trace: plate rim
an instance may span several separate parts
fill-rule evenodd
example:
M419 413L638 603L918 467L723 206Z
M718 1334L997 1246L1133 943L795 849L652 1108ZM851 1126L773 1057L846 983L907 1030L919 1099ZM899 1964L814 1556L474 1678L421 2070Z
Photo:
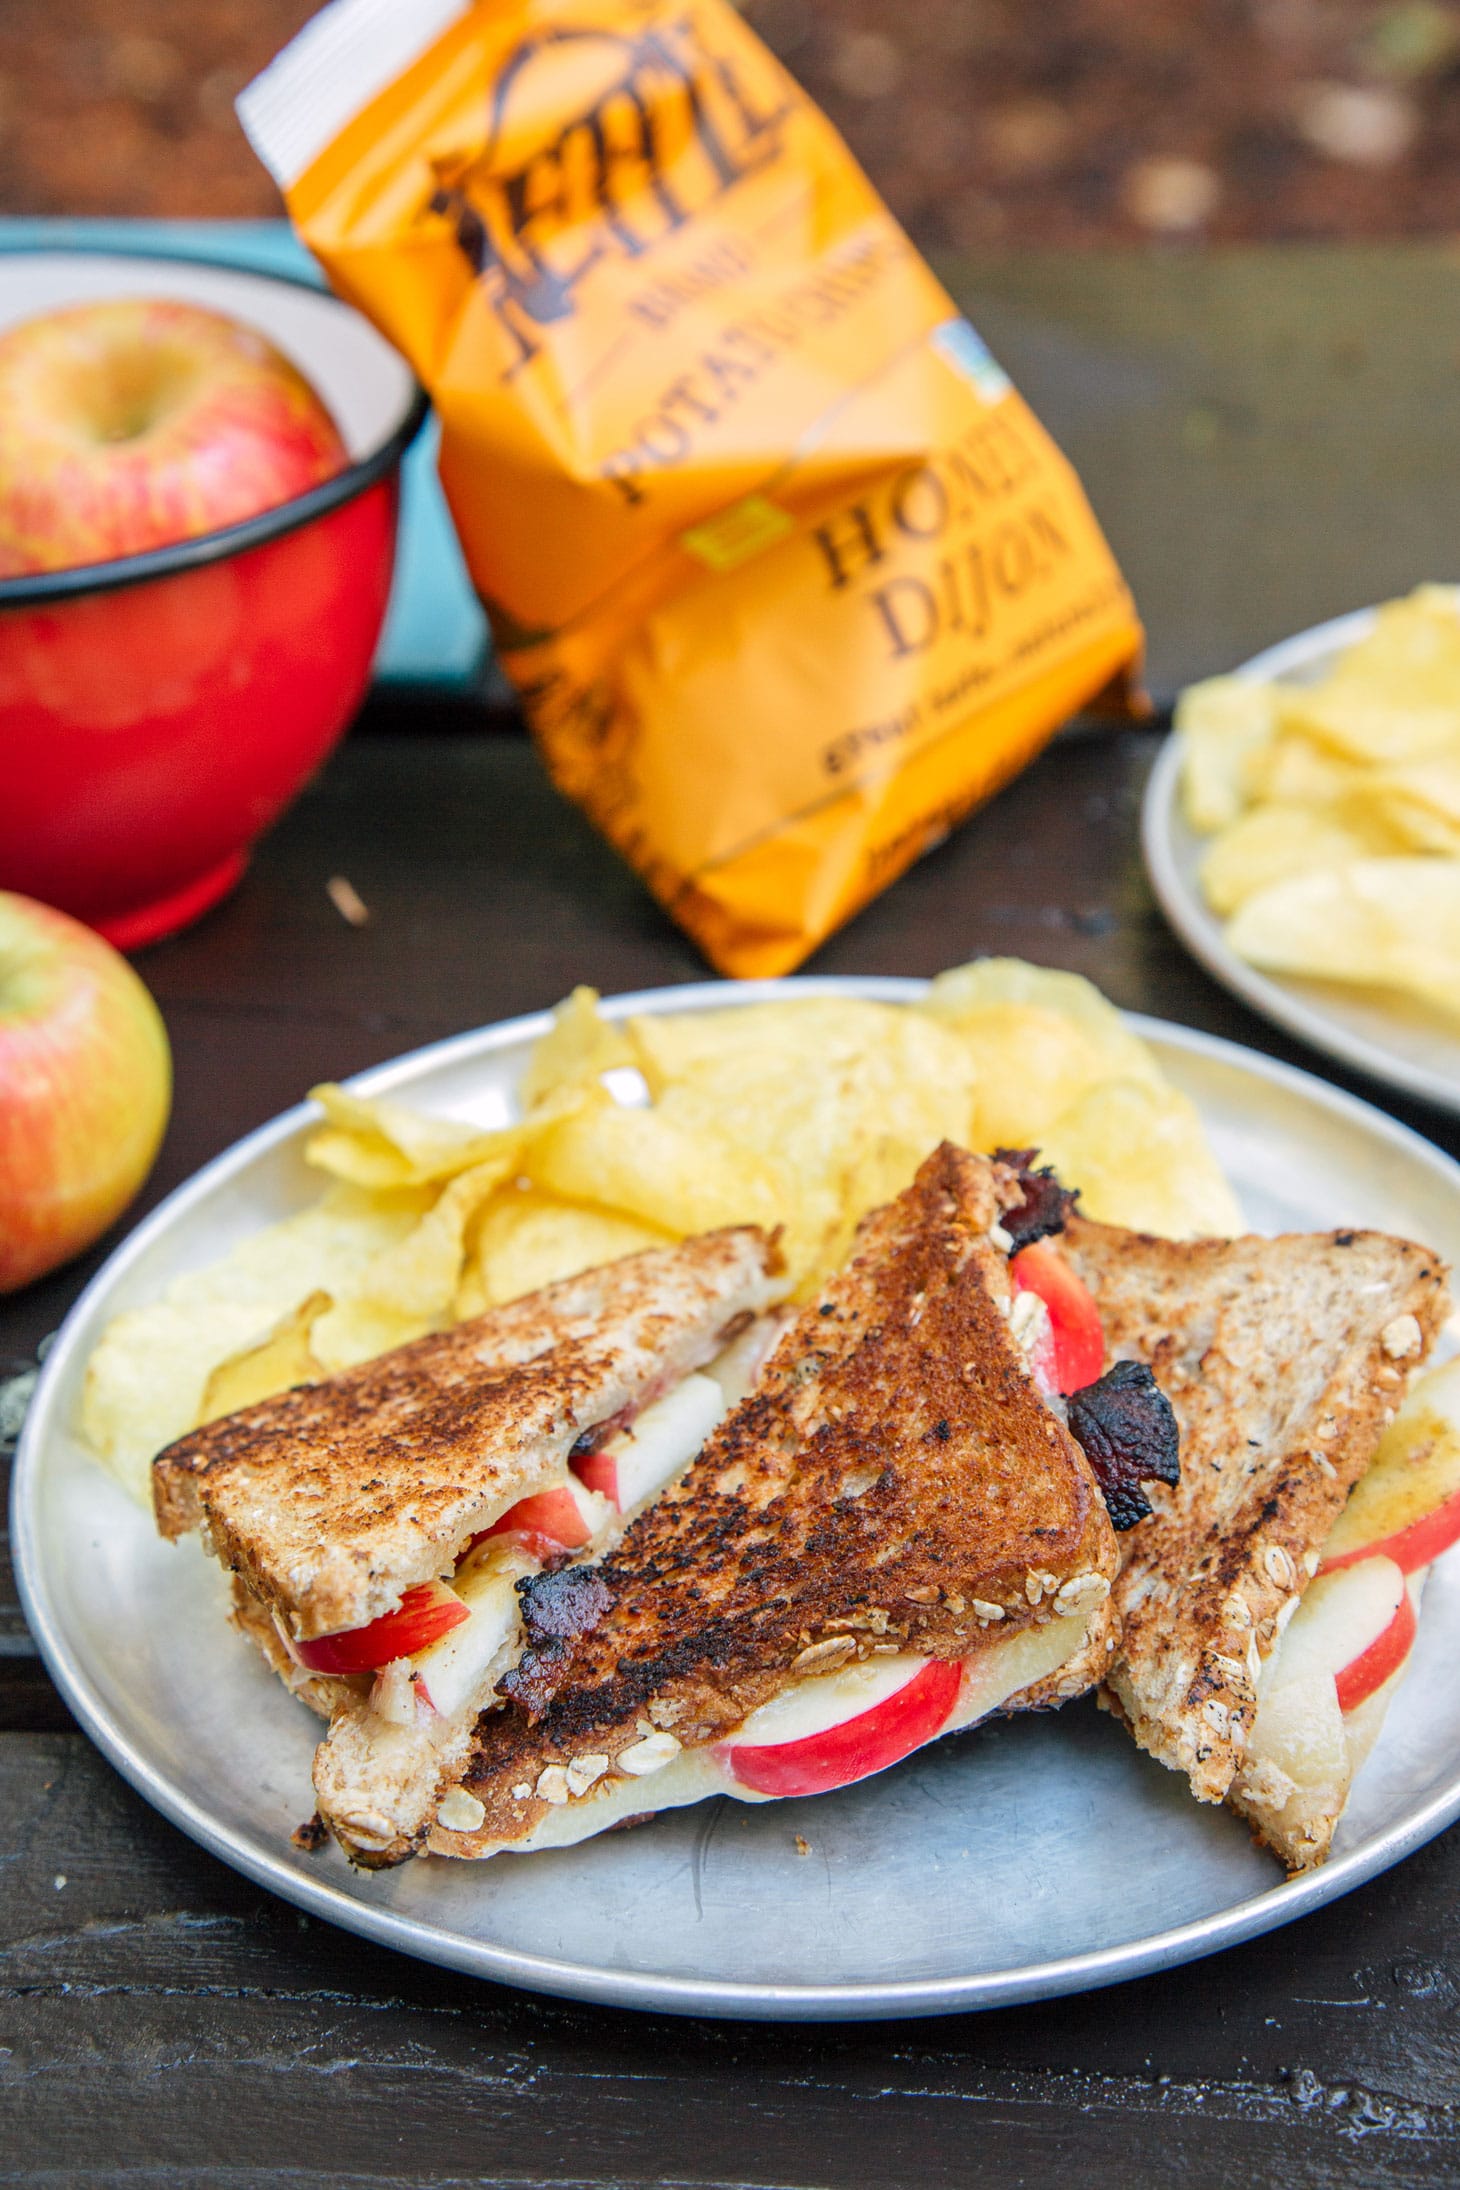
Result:
M1220 925L1180 870L1174 847L1174 826L1179 799L1180 747L1174 730L1168 732L1149 776L1142 800L1140 834L1146 871L1164 915L1181 942L1216 981L1256 1012L1309 1046L1366 1077L1452 1114L1460 1115L1460 1081L1416 1063L1351 1031L1338 1019L1238 957L1224 941ZM1229 674L1247 683L1268 682L1310 665L1337 648L1355 643L1373 630L1378 605L1345 613L1286 638L1247 660Z
M44 1440L58 1387L90 1309L193 1203L299 1129L315 1112L302 1101L242 1137L174 1189L115 1249L73 1303L46 1358L17 1448L10 1500L13 1561L21 1607L49 1673L87 1736L143 1799L208 1852L290 1904L373 1942L443 1967L547 1995L652 2012L762 2020L895 2019L981 2010L1092 1990L1177 1966L1252 1939L1349 1892L1407 1856L1460 1817L1460 1759L1453 1778L1399 1822L1315 1871L1283 1882L1211 1914L1112 1947L970 1976L788 1985L621 1970L503 1947L355 1898L344 1885L310 1876L280 1852L225 1824L178 1787L115 1722L75 1657L50 1602L36 1522ZM1460 1164L1413 1129L1319 1076L1222 1037L1139 1013L1125 1012L1132 1030L1302 1094L1432 1169L1454 1191L1460 1191ZM602 999L604 1014L718 1008L797 995L836 994L911 1003L930 986L918 977L850 975L672 984ZM552 1014L539 1010L424 1045L351 1076L350 1088L375 1093L422 1070L489 1054L544 1031Z

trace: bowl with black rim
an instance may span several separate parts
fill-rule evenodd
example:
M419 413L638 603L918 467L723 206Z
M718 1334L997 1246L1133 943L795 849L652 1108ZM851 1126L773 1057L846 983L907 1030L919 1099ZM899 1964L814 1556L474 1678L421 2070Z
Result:
M181 299L255 329L300 370L335 419L346 459L328 478L251 516L135 553L0 578L0 884L75 913L125 950L159 939L198 918L241 878L252 846L341 738L367 689L394 572L400 460L425 418L426 398L404 359L351 307L301 281L192 259L45 248L0 252L0 330L97 299Z

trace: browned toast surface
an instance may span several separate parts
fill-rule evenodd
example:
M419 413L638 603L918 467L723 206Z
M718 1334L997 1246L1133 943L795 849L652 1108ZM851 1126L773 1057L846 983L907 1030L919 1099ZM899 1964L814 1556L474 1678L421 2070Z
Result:
M1173 1405L1181 1433L1181 1482L1149 1489L1155 1511L1122 1539L1122 1566L1113 1598L1123 1634L1107 1677L1112 1697L1140 1745L1187 1776L1200 1800L1222 1801L1238 1770L1255 1713L1259 1670L1317 1565L1318 1550L1448 1310L1445 1266L1432 1252L1405 1239L1358 1231L1175 1243L1074 1218L1060 1246L1098 1301L1111 1356L1145 1361Z
M771 1242L749 1227L719 1232L608 1264L319 1383L294 1389L193 1432L159 1454L152 1473L158 1526L167 1537L201 1526L216 1555L303 1638L364 1624L391 1608L407 1586L448 1574L472 1533L491 1524L509 1505L560 1475L576 1437L712 1358L737 1319L759 1311L774 1294Z
M922 1167L912 1188L863 1224L852 1259L786 1332L751 1398L713 1435L684 1478L638 1520L603 1566L543 1578L525 1588L530 1646L503 1686L515 1700L482 1720L463 1784L487 1813L477 1839L507 1844L528 1834L545 1809L533 1790L544 1768L599 1754L610 1763L656 1728L686 1747L712 1742L789 1683L873 1653L904 1649L952 1659L974 1656L986 1639L1100 1605L1118 1563L1114 1535L1084 1455L1037 1391L1008 1321L1012 1281L989 1229L1021 1196L1015 1173L945 1144ZM432 1842L469 1854L465 1835Z

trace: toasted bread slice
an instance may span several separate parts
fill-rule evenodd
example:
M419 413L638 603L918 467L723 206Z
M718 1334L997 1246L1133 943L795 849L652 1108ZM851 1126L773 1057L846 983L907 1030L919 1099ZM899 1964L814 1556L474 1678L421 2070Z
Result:
M418 1693L396 1695L397 1709L387 1716L384 1696L364 1681L314 1681L301 1690L299 1673L269 1621L269 1636L286 1682L331 1720L328 1734L316 1753L313 1775L319 1817L354 1861L373 1868L394 1864L416 1854L436 1813L440 1793L455 1783L468 1756L476 1719L521 1648L522 1632L515 1594L510 1625L500 1624L501 1591L497 1590L498 1626L487 1611L488 1656L472 1644L470 1627L456 1633L475 1669L464 1692L458 1679L454 1702L441 1695L428 1658L412 1662L418 1674L424 1668L429 1706L421 1707ZM619 1432L601 1450L638 1454L640 1493L619 1485L579 1558L598 1559L618 1541L637 1511L690 1464L713 1424L747 1395L791 1314L775 1308L750 1322L712 1362ZM521 1547L488 1553L468 1566L517 1581L540 1568L535 1553Z
M995 1706L1081 1649L1118 1566L1115 1536L1086 1458L1036 1387L1010 1316L1013 1293L999 1217L1024 1197L1017 1172L943 1144L900 1198L864 1221L852 1259L783 1336L751 1397L716 1431L680 1483L640 1517L602 1567L568 1569L525 1586L529 1647L502 1685L510 1707L483 1717L463 1780L442 1806L428 1845L458 1857L582 1837L615 1820L631 1797L640 1811L713 1792L712 1748L762 1706L797 1685L887 1653L969 1663L966 1683ZM978 1678L998 1651L1010 1667L1007 1685ZM651 1768L679 1760L678 1770L644 1782Z
M563 1478L570 1450L585 1432L632 1411L718 1353L731 1327L763 1309L777 1292L772 1242L756 1228L737 1228L624 1258L314 1385L298 1387L191 1433L159 1454L152 1469L158 1526L169 1538L199 1527L216 1556L242 1578L252 1598L300 1640L363 1626L397 1605L405 1588L449 1575L470 1539L519 1500Z
M1317 1567L1320 1547L1448 1310L1447 1270L1433 1252L1406 1240L1363 1231L1175 1243L1074 1218L1059 1244L1100 1305L1109 1355L1146 1362L1173 1406L1182 1437L1180 1484L1148 1490L1155 1512L1122 1539L1123 1560L1113 1599L1122 1635L1107 1672L1105 1700L1148 1752L1187 1776L1197 1799L1221 1803L1232 1792L1253 1726L1263 1665Z

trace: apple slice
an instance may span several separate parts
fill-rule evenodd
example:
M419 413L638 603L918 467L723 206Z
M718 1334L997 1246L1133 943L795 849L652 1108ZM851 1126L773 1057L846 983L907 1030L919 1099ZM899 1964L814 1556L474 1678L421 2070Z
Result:
M591 1491L572 1481L519 1500L487 1529L473 1536L470 1549L492 1540L509 1538L545 1559L586 1547L608 1516Z
M609 1499L625 1514L644 1503L686 1467L726 1411L726 1399L720 1383L710 1375L695 1372L640 1412L630 1427L613 1435L600 1449L571 1463L580 1483Z
M1321 1573L1337 1570L1378 1554L1393 1560L1407 1574L1426 1566L1460 1538L1460 1363L1459 1359L1420 1379L1383 1435L1373 1463L1353 1491L1325 1542Z
M468 1607L450 1584L435 1581L406 1588L397 1607L364 1626L293 1643L300 1662L310 1671L347 1677L372 1670L424 1649L470 1618Z
M1344 1714L1343 1722L1351 1768L1356 1774L1376 1742L1394 1694L1403 1678L1409 1662L1407 1656L1391 1675L1367 1697ZM1426 1576L1422 1573L1407 1580L1409 1601L1417 1618Z
M1416 1638L1417 1623L1413 1604L1400 1573L1401 1592L1392 1617L1381 1633L1357 1656L1348 1661L1336 1675L1335 1686L1341 1712L1350 1713L1376 1692L1406 1662ZM1344 1571L1362 1574L1370 1562Z
M1414 1638L1417 1583L1408 1583L1395 1562L1376 1556L1317 1579L1310 1586L1262 1671L1257 1711L1241 1773L1240 1806L1260 1823L1264 1837L1292 1864L1305 1867L1323 1859L1355 1773L1377 1737L1387 1703L1401 1676Z
M716 1757L739 1784L763 1796L786 1797L820 1794L852 1783L896 1763L940 1732L956 1706L962 1675L960 1664L899 1653L805 1681L752 1713L735 1739L717 1748Z
M494 1662L516 1638L520 1622L520 1603L515 1584L521 1575L532 1570L536 1562L508 1547L497 1548L468 1562L458 1571L454 1587L470 1615L442 1638L414 1655L411 1672L418 1696L444 1718L452 1718L474 1700Z
M1017 1292L1032 1292L1044 1302L1052 1330L1054 1384L1060 1393L1069 1394L1099 1379L1104 1367L1104 1336L1098 1307L1091 1293L1051 1241L1043 1240L1030 1244L1011 1258L1009 1269Z
M1333 1681L1341 1710L1351 1709L1382 1685L1406 1655L1414 1637L1414 1616L1402 1571L1391 1559L1377 1555L1314 1580L1304 1595L1283 1636L1262 1686L1259 1719L1276 1687L1321 1673Z
M702 1373L720 1386L726 1411L734 1407L749 1394L777 1343L794 1318L791 1312L782 1308L758 1315L744 1332L707 1365Z

